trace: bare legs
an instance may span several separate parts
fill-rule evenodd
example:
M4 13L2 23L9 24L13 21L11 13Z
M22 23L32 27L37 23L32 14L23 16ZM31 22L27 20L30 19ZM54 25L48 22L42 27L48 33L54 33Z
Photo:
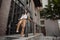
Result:
M17 25L16 33L17 32L18 32L20 26L22 22L22 20L20 20Z
M21 35L23 36L24 35L24 31L26 24L26 20L23 20L22 27Z
M17 26L17 30L16 31L17 33L22 22L22 27L21 36L24 36L24 31L26 24L26 20L20 20Z

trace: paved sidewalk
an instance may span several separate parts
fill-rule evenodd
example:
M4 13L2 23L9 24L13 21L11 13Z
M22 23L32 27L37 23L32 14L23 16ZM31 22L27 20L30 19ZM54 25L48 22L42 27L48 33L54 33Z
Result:
M20 34L12 35L0 37L0 40L24 40L35 37L36 36L42 35L40 36L44 35L42 33L38 33L35 35L32 34L32 33L27 36L29 37L21 37Z
M0 37L0 40L60 40L60 37L48 36L43 36L43 34L42 33L38 33L35 35L33 35L32 33L27 36L29 37L21 37L20 34L11 35L7 36Z

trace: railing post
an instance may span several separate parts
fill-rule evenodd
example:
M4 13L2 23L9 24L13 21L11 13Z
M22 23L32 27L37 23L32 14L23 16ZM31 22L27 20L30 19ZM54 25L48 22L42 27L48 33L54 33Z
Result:
M28 19L26 24L25 31L25 37L28 37Z
M34 27L33 31L34 29L33 33L35 36L36 31L36 24L34 24L33 29Z

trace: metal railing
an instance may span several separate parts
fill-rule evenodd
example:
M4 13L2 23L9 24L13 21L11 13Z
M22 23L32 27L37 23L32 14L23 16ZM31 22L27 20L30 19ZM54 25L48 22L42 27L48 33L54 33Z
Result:
M14 0L12 0L12 3L13 4L11 9L12 9L12 12L11 13L12 15L8 16L11 17L11 20L10 19L8 20L10 22L7 24L8 26L7 26L8 27L7 29L8 29L8 32L7 33L9 36L10 34L15 34L16 32L15 32L15 29L14 29L14 31L13 31L13 28L15 28L16 25L17 23L16 21L20 15L21 16L20 13L17 13L19 11L16 9L16 12L15 12L15 8L18 8L16 6L15 2L17 3L16 0L14 1ZM31 26L31 28L30 27L31 31L30 32L32 31L33 34L35 34L37 29L39 33L40 32L40 25L38 25L37 23L34 22L34 21L29 21L27 20L27 24L26 24L26 31L25 31L25 34L26 34L25 36L28 36L28 33L29 33L28 29L29 25ZM25 8L25 6L23 4L20 0L18 0L20 4L21 3L23 5L23 7L21 7L19 6L19 4L16 5L20 7L20 11L22 15L21 8L24 9L24 10L22 10L23 12L26 8L29 13L31 14L31 11L27 7ZM31 23L29 24L29 22ZM15 32L15 33L13 33L13 32ZM13 16L16 15L16 16ZM14 17L17 17L17 18ZM12 30L12 33L11 30ZM19 15L18 14L19 14ZM15 19L14 18L15 18ZM15 20L16 19L16 20ZM9 20L10 20L10 21ZM12 24L13 23L13 24ZM12 25L13 25L13 26ZM13 28L12 28L13 27ZM12 29L11 28L12 28Z
M33 21L32 20L28 20L27 18L27 21L25 29L25 37L28 37L29 31L29 24L31 28L30 31L32 31L31 34L32 32L34 36L36 33L40 33L40 28L41 30L40 26L41 25L39 25Z

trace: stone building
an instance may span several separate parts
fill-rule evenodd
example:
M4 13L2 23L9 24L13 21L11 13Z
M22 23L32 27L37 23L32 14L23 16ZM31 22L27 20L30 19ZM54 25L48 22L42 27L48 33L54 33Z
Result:
M3 36L1 35L12 34L16 34L15 29L16 31L16 27L15 27L17 23L19 18L20 18L22 13L24 13L25 6L30 13L30 15L33 21L36 23L35 25L34 23L35 28L34 26L34 32L36 32L36 26L37 23L39 25L40 25L40 17L39 10L36 8L35 7L33 0L1 0L0 3L0 35ZM13 24L13 25L12 26L12 24ZM40 28L41 27L39 27L39 28ZM10 30L10 28L11 28L11 29Z

